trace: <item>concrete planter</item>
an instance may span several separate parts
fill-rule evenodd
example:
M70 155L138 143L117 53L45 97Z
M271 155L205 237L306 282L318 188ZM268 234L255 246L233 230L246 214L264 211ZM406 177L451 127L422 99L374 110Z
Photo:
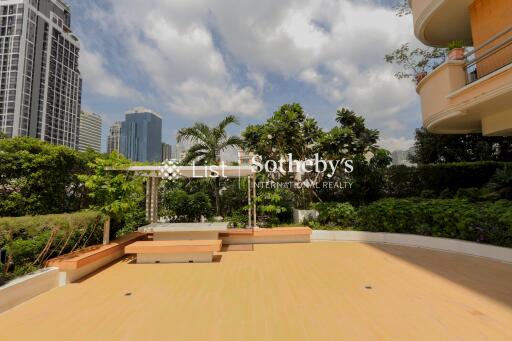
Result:
M59 286L59 269L55 267L45 268L35 272L13 280L0 287L0 313L16 306L34 297Z
M314 219L318 218L318 211L314 210L301 210L293 208L293 220L294 224L301 224L303 223L305 219Z
M448 59L451 60L464 60L465 53L465 49L463 48L454 48L448 52Z

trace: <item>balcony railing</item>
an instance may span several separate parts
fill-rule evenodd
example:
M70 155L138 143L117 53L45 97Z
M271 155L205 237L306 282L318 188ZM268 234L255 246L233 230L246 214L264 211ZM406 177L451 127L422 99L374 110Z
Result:
M465 57L467 61L465 67L467 85L490 74L512 63L512 25L509 28L495 35L476 48L466 54Z

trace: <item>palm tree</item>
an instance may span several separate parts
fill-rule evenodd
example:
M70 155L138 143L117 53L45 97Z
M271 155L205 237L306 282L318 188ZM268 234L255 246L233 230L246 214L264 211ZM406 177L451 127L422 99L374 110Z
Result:
M222 151L232 147L241 147L243 143L242 138L235 136L229 136L226 131L227 127L232 124L238 124L238 119L233 115L228 115L216 127L211 127L203 123L195 123L194 127L180 129L177 134L177 143L190 142L194 145L189 149L183 162L188 163L192 161L200 165L219 165L221 161L220 156ZM215 193L216 209L217 215L220 215L220 177L215 178Z

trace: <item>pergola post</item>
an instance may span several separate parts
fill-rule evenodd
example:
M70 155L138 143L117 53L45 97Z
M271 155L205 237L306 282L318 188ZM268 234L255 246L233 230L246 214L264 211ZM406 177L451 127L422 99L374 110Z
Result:
M159 177L149 176L146 185L146 218L149 223L158 223L158 191L160 179Z
M248 228L251 228L252 226L252 221L251 217L252 213L251 196L251 176L248 176L248 187L247 185L248 191Z
M151 177L147 177L146 186L146 220L149 222L151 222L151 195L152 191L151 189L152 183L152 179Z
M256 197L256 175L254 175L253 178L252 188L253 202L253 227L256 228L257 226L257 209L256 204L257 206Z

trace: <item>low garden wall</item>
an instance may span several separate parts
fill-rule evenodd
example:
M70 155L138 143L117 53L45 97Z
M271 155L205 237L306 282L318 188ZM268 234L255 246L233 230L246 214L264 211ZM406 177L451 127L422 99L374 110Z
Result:
M314 230L310 238L314 241L347 241L352 242L375 243L401 245L411 247L418 247L469 255L474 256L487 258L504 262L512 263L512 248L508 248L482 244L460 240L405 234L376 232L354 231L341 231L319 230Z
M3 286L0 286L0 313L12 308L36 296L59 286L59 272L58 268L53 267L51 268L45 268L24 276L15 279Z
M13 217L0 218L0 285L12 279L34 271L42 267L47 260L92 245L101 243L103 239L103 223L105 216L99 212L93 211L84 211L75 213L35 216Z

